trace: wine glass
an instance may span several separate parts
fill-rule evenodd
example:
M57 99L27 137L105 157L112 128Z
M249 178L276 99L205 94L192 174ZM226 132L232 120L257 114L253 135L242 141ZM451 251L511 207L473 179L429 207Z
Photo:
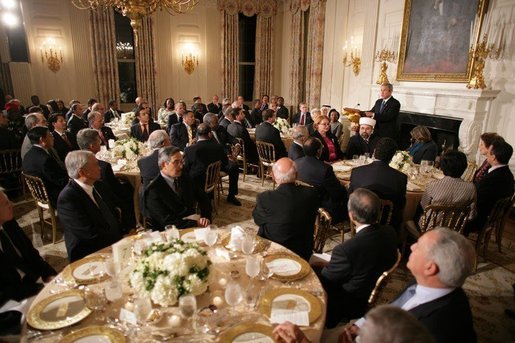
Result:
M359 159L359 155L353 155L352 160L353 164L356 165L358 163Z
M224 297L225 295L225 300L228 305L232 307L236 306L237 305L242 301L243 297L241 286L238 283L234 282L229 282L226 287Z
M256 242L256 237L254 234L246 233L243 238L241 242L241 250L244 254L249 255L254 251L254 249Z
M151 303L149 299L147 298L139 298L134 301L134 312L136 316L137 321L142 325L144 325L149 316L150 313L152 309Z
M257 255L256 256L250 255L248 255L246 261L246 265L245 270L248 276L252 279L254 279L260 272L261 260L261 256Z
M84 288L84 297L86 306L94 312L94 317L100 321L104 321L103 311L104 311L107 300L103 292L96 292L89 288Z
M359 158L359 165L364 165L366 164L366 160L368 158L364 155L360 155Z
M425 175L427 171L428 166L428 162L430 162L426 160L422 160L420 163L420 173L423 175Z
M218 237L218 230L215 230L211 228L208 231L207 229L204 239L205 243L210 247L214 246L216 244Z
M115 279L105 284L104 290L105 296L108 301L113 302L121 298L123 294L123 292L121 284Z
M111 257L104 260L104 267L105 273L106 273L113 278L116 277L117 272L118 270L113 258Z
M193 295L189 294L187 295L181 296L179 299L179 308L182 316L188 321L193 317L197 309L197 304L196 297Z

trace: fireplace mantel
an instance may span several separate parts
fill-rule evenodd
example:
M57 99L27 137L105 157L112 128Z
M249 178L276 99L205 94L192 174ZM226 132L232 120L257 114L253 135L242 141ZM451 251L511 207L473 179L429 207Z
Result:
M408 86L404 85L394 85L393 96L401 102L401 110L406 111L417 112L463 119L459 129L460 150L466 154L470 160L476 160L479 138L480 134L485 130L487 122L492 119L489 113L492 101L496 98L500 91L498 90L468 90L462 85L464 89L448 88L438 88L418 87L411 85ZM371 98L376 99L380 87L377 84L371 87Z

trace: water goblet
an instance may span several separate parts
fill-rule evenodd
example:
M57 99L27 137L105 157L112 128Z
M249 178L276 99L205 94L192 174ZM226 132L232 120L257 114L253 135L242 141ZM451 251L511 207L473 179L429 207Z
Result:
M105 273L112 277L112 278L116 277L118 270L117 266L112 257L108 258L107 257L104 261L104 269Z
M423 175L425 175L427 171L428 165L428 161L426 160L422 160L420 163L420 173Z
M179 308L182 316L189 322L190 320L194 315L197 309L197 304L196 297L193 295L190 294L182 296L179 299Z
M250 255L248 255L246 261L246 265L245 270L248 276L252 279L254 279L260 272L261 260L261 256L257 255L256 256Z
M236 282L229 282L226 287L224 295L225 296L225 300L228 305L232 307L234 307L240 303L242 301L243 297L241 286Z
M205 243L210 247L214 246L216 244L218 237L218 230L211 228L206 232L204 239Z
M134 311L137 320L140 325L144 325L148 318L152 309L151 303L149 299L147 298L139 298L134 301Z
M107 300L103 292L96 292L89 288L84 288L84 297L86 306L94 312L94 318L102 322L104 318L103 313Z
M359 155L353 155L352 160L353 164L357 164L359 160Z
M241 242L241 251L246 255L251 255L254 250L254 249L256 242L256 237L255 235L250 233L246 233L243 238Z
M366 163L366 156L364 155L360 155L359 158L359 165L365 165Z
M108 301L113 302L121 298L123 294L123 292L121 284L116 279L106 283L104 289L105 296Z

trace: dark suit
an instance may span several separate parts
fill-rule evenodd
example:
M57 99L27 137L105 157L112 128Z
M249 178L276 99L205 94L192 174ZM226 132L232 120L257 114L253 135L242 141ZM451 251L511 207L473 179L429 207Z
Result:
M172 145L179 148L183 151L189 143L188 129L185 123L178 123L171 126L170 134ZM191 125L192 134L192 138L196 138L196 127Z
M258 235L282 245L293 251L305 260L309 260L312 253L313 245L314 226L315 220L320 204L318 195L315 189L311 187L299 186L291 183L289 184L282 184L272 191L266 191L258 194L256 201L256 206L253 211L253 215L254 221L259 227Z
M349 139L349 142L347 147L346 156L347 159L351 159L355 155L363 155L368 152L372 157L377 142L379 138L374 134L369 137L368 144L358 133Z
M66 170L62 168L54 158L50 156L46 150L38 146L33 145L29 150L25 156L22 163L22 169L24 173L41 178L44 184L50 201L53 207L55 208L59 194L69 180Z
M179 179L180 188L182 190L180 195L175 192L168 184L160 173L145 189L145 201L146 211L150 216L154 230L163 231L166 225L174 225L179 229L197 226L197 221L182 218L195 213L196 201L201 211L201 216L210 219L212 210L211 203L205 192L195 185L187 173L183 172Z
M256 127L255 134L257 141L263 141L274 145L275 152L275 156L276 160L287 156L287 152L284 144L281 139L279 130L274 127L273 125L268 122L264 122L260 124L260 125Z
M116 215L113 211L113 205L107 202L108 197L104 194L100 194L103 200L111 210L111 217L107 219L99 207L79 185L72 179L61 193L58 199L57 209L64 233L65 242L70 262L80 259L94 252L111 245L121 239L121 235L118 223L114 220ZM100 188L97 192L101 193Z
M212 140L222 145L227 156L231 153L231 146L236 144L238 143L237 139L228 133L226 129L220 126L218 126L216 130L212 131ZM216 138L215 136L216 133Z
M144 188L146 188L151 181L159 174L160 170L158 163L158 157L159 149L155 149L152 153L146 156L141 158L137 161L138 167L140 171L141 180Z
M254 109L250 112L249 117L250 118L247 118L251 123L253 126L254 127L258 126L263 121L261 111L258 109Z
M283 106L280 107L279 106L276 112L277 117L285 119L288 119L289 113L289 111L287 107Z
M438 154L438 148L436 144L433 140L430 141L421 143L421 146L414 151L415 152L410 151L410 155L414 156L413 157L413 163L418 164L423 160L434 161L435 161L436 158Z
M333 223L338 223L347 218L347 203L348 197L346 189L337 179L332 167L326 163L312 156L304 156L295 161L298 173L298 179L309 184L314 186L318 191L321 201L321 206L331 214Z
M66 142L63 138L58 132L54 130L52 134L54 138L54 148L62 162L65 161L65 157L69 152L74 150L78 150L79 148L76 141L76 137L71 133L65 131L64 134L66 135L68 142Z
M288 157L294 161L300 158L305 156L302 146L294 142L293 141L288 150Z
M221 126L225 129L227 130L228 126L232 123L230 120L225 117L223 119L219 121L219 126Z
M211 102L212 103L207 104L207 108L209 112L216 114L218 114L222 109L222 104L220 103L215 104Z
M305 120L304 125L306 126L311 123L313 123L313 121L311 117L310 112L306 112L305 115L304 122ZM302 112L298 112L293 118L292 123L301 125L300 123L301 113Z
M146 142L148 139L150 134L155 131L161 129L160 125L154 122L149 122L147 128L148 133L144 134L141 124L135 124L131 126L131 136L135 138L139 141L142 142Z
M185 167L190 176L202 190L204 187L207 168L209 164L217 161L221 161L221 170L225 171L229 176L229 196L238 194L238 176L239 172L238 165L236 164L229 163L228 158L223 146L209 139L197 141L197 143L188 147L184 151L184 157Z
M99 134L99 135L101 139L101 145L105 145L107 148L109 140L113 140L116 141L117 139L113 132L111 128L106 126L102 126L98 131L100 131ZM101 131L101 136L100 134Z
M21 148L21 143L16 137L16 136L13 131L6 128L0 127L0 150L17 149Z
M257 149L255 143L251 138L249 133L245 127L240 123L236 121L230 124L227 128L227 132L232 136L237 138L241 138L243 140L245 147L245 152L247 160L252 163L257 163L258 159Z
M182 117L179 117L177 113L174 111L173 113L168 116L167 123L167 132L170 133L171 129L171 128L174 124L181 123L182 121Z
M311 136L318 138L322 142L323 148L320 158L323 161L329 161L329 149L327 144L325 140L320 134L318 131L314 131ZM340 148L340 145L337 138L329 131L325 134L331 141L333 143L336 155L336 159L334 160L338 160L343 158L343 154Z
M389 137L397 140L398 131L397 133L397 120L401 106L399 101L392 96L388 100L385 105L382 112L380 109L383 99L378 99L373 108L369 111L374 113L374 117L372 118L376 120L376 125L373 131L380 137Z
M81 129L88 128L88 122L83 120L83 119L72 114L70 118L67 123L67 127L68 131L69 131L76 136L77 134Z
M120 112L112 109L108 109L104 114L104 122L106 123L110 122L116 118L121 119L121 115Z
M194 113L195 118L199 120L200 123L204 122L203 121L203 117L208 111L208 110L206 105L202 103L194 103L191 109Z
M333 249L329 264L318 272L321 282L328 295L328 316L326 322L327 328L332 328L343 318L355 318L363 315L366 309L368 298L379 276L394 265L397 255L396 251L397 247L396 233L391 226L374 224L360 230L353 238L338 245Z
M382 161L375 161L370 164L353 169L351 174L349 192L351 193L358 188L366 188L376 193L380 198L392 201L394 208L391 221L392 226L399 230L403 219L403 211L406 201L406 197L407 175L391 167L386 163Z

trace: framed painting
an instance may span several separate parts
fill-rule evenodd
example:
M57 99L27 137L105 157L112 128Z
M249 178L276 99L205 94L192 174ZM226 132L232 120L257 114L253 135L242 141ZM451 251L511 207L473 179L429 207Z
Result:
M481 26L488 4L488 0L406 0L405 5L399 57L399 63L397 71L397 80L403 81L456 82L468 82L472 69L472 59L469 53L471 47L478 42Z

